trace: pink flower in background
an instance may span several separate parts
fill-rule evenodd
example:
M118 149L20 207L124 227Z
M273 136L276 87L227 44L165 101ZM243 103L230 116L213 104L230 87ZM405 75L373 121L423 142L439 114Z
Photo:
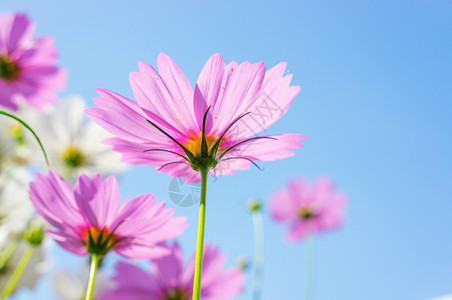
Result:
M291 228L287 236L293 241L302 239L308 235L339 227L342 224L344 216L344 207L346 202L346 198L344 194L335 190L332 181L327 178L319 178L313 184L304 179L292 179L285 188L276 191L270 198L270 208L273 218L277 221L290 223Z
M121 207L120 202L120 193L116 179L112 176L105 180L97 173L92 179L85 175L81 176L76 183L74 189L55 172L50 170L48 177L38 173L35 182L30 183L30 192L31 200L38 213L44 217L57 230L47 230L48 234L65 249L79 255L93 254L104 255L110 251L114 251L126 257L137 259L148 259L167 255L170 251L159 244L182 233L187 226L185 217L172 217L175 209L165 209L163 201L157 204L152 194L147 194L134 198Z
M30 105L36 108L40 109L47 104L56 102L58 98L55 93L62 90L65 86L66 80L66 74L62 69L55 66L57 55L56 47L52 38L48 37L34 39L33 35L35 26L24 14L12 14L5 16L0 14L0 105L17 111L20 102L25 101Z
M171 254L168 256L152 260L152 271L150 274L138 267L122 262L118 263L116 267L116 275L114 278L116 285L114 289L104 292L100 298L102 300L113 299L128 299L132 300L137 299L162 300L191 300L195 261L194 255L185 267L183 264L183 254L177 243L174 243L171 248ZM201 288L201 297L204 299L231 299L237 295L242 291L245 280L245 276L242 270L238 268L233 268L226 270L222 270L227 256L220 253L217 247L206 245L204 249L204 255L203 274Z
M267 71L265 64L245 62L239 65L235 61L226 65L221 55L215 54L208 61L201 72L194 90L182 70L166 54L160 54L157 62L159 73L151 66L143 62L139 63L140 72L130 73L131 87L137 102L105 89L98 89L100 96L93 100L98 107L87 109L87 114L96 122L116 136L104 141L122 154L122 161L133 164L157 166L159 171L167 172L174 177L182 177L188 182L200 181L199 169L211 170L217 175L228 175L240 170L248 169L254 161L269 161L285 158L294 154L293 149L304 147L299 141L307 137L297 134L254 136L265 130L284 115L300 90L299 86L290 86L292 75L284 76L286 64L281 63Z

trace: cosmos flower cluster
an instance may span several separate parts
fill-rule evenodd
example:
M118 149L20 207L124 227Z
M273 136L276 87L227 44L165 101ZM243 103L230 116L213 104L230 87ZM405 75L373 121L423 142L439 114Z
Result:
M34 37L35 25L25 14L0 15L0 166L0 281L1 299L26 286L31 288L45 269L51 240L72 254L91 258L91 270L84 265L76 275L60 270L54 277L55 291L64 299L145 299L168 300L211 299L232 299L244 290L246 278L244 268L226 266L226 256L218 247L204 241L204 224L207 175L230 175L262 162L282 159L293 155L307 137L298 133L267 135L260 135L287 112L301 88L291 85L292 75L285 75L286 62L268 69L264 63L234 62L226 63L219 53L209 58L193 87L183 72L171 58L163 53L158 56L157 70L145 62L139 62L138 71L130 73L130 81L135 101L103 88L96 89L100 96L94 99L95 107L87 108L82 96L70 95L60 99L57 93L63 91L66 83L66 71L57 65L57 49L52 37ZM189 182L202 181L200 231L195 253L186 263L180 242L175 241L189 225L186 217L176 216L176 212L149 192L123 202L115 175L127 171L127 164L147 165ZM343 220L344 194L335 191L331 180L323 178L312 184L304 179L290 181L287 188L276 191L270 198L270 208L273 219L290 223L289 239L301 240L308 235L339 227ZM115 264L115 275L110 278L102 268L104 260L110 258L113 251L123 258ZM270 104L277 113L267 115L265 120L257 120ZM130 260L146 260L152 267L146 270ZM47 167L39 144L35 135L39 137L48 158ZM27 267L18 273L14 269L23 263Z

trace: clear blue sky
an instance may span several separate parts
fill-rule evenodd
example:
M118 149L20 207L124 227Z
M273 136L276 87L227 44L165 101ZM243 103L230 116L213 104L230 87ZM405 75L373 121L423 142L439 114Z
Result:
M37 33L55 35L62 63L69 71L69 83L66 94L79 93L89 101L96 96L95 88L101 86L132 98L127 73L137 70L138 61L143 60L154 65L159 52L166 52L181 66L191 81L195 81L205 61L215 52L220 52L227 60L265 62L269 67L286 60L289 70L294 76L293 83L303 88L287 114L270 129L270 133L301 133L309 136L306 146L290 159L262 164L266 171L250 170L209 183L206 239L220 245L229 255L229 266L240 253L253 254L252 223L243 203L252 195L265 199L289 177L302 175L312 178L322 174L330 175L349 196L346 225L339 231L316 238L318 300L365 300L422 299L452 293L452 187L451 90L452 50L452 5L450 1L292 1L244 3L246 1L38 1L0 1L0 11L26 11L37 23ZM285 228L272 222L267 216L265 221L266 241L265 300L284 299L303 299L304 250L302 245L289 245L284 240ZM160 199L168 199L169 175L156 173L153 168L136 167L121 177L121 189L126 198L153 191ZM185 251L193 252L196 236L197 206L177 209L177 214L189 216L191 225L181 239ZM49 282L44 279L32 299L50 299ZM75 264L82 261L59 250L56 262ZM15 299L30 299L30 294L25 293Z

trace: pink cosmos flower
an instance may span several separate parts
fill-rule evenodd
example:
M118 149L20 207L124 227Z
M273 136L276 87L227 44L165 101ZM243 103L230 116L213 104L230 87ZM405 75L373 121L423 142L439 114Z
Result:
M92 179L85 175L81 176L76 183L74 189L54 171L49 171L48 177L38 173L35 182L30 183L30 192L31 200L38 213L44 217L56 229L46 231L50 236L65 249L79 255L93 254L104 255L110 251L114 251L126 257L137 259L148 259L167 255L170 250L158 244L182 233L187 226L185 217L172 217L175 209L164 209L165 202L156 203L153 194L147 194L134 198L121 207L119 187L116 179L112 176L105 180L97 173Z
M254 136L265 130L284 115L300 90L299 86L290 86L292 75L284 76L286 63L281 63L267 71L264 63L252 63L246 62L239 65L234 61L226 65L220 53L213 55L207 62L200 74L194 90L182 70L166 54L160 54L157 62L159 73L151 66L143 61L139 63L139 72L130 73L130 84L137 102L105 89L96 89L101 96L93 100L98 107L87 109L87 114L96 122L116 136L104 141L123 155L122 160L128 163L155 166L160 170L176 177L182 177L188 182L195 182L200 180L199 170L210 170L217 175L228 175L240 170L248 169L254 161L269 161L285 158L294 154L293 149L304 147L299 141L307 137L297 134Z
M116 275L114 278L117 282L115 289L106 291L101 295L100 300L115 299L125 299L134 300L138 299L157 300L187 300L191 299L192 293L192 286L194 274L195 259L194 255L185 267L183 264L183 253L176 242L171 247L171 254L163 258L152 260L152 272L150 274L135 266L122 262L118 263L116 267ZM232 268L225 271L222 270L226 259L225 255L219 253L219 249L210 245L206 245L204 249L204 255L203 274L201 286L201 297L205 299L229 299L235 296L241 292L243 288L245 280L245 276L242 270L238 268Z
M54 103L57 99L55 92L60 91L64 88L66 81L66 75L64 70L55 66L57 55L56 47L52 38L46 37L35 39L33 37L35 25L23 14L12 14L5 16L0 14L0 104L14 110L18 110L18 104L22 101L26 101L30 105L36 108L40 109L45 105L49 103Z
M346 202L346 198L344 194L335 190L332 181L327 178L319 178L313 184L304 179L294 179L288 182L288 186L275 192L270 198L271 214L276 221L285 222L289 223L291 228L288 234L289 239L293 241L300 240L308 235L339 227L342 224L344 216L344 207Z

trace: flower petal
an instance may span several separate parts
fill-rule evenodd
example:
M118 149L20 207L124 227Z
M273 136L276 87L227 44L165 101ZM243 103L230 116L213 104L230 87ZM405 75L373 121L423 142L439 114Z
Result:
M47 220L52 225L60 229L69 226L73 228L85 224L85 222L80 214L75 201L72 189L58 174L51 170L50 169L48 177L38 173L36 175L36 181L30 183L30 198L37 212Z
M13 52L25 44L29 43L34 33L35 25L29 20L25 14L13 14L8 17L3 25L5 25L0 32L0 39L5 40L4 48L0 50L0 52Z
M223 79L225 71L225 63L221 55L217 53L211 56L203 68L198 78L194 95L194 112L198 127L198 131L202 131L203 119L208 107L212 106L213 111L209 113L209 116L206 123L206 132L210 132L212 125L212 114L216 109L216 105L222 86Z
M286 158L292 156L295 152L291 149L298 149L303 147L303 145L300 141L308 138L306 136L298 134L283 134L281 135L272 135L266 136L270 139L257 139L243 144L228 153L225 157L245 157L259 161L271 161ZM237 143L241 141L240 140L235 142Z
M168 255L158 259L154 259L152 262L153 268L153 272L154 276L158 279L160 286L163 286L171 288L177 287L177 286L180 281L182 273L183 263L183 253L179 246L180 245L176 242L168 249L172 252Z
M105 89L96 89L101 96L95 99L94 102L99 107L89 108L86 111L87 115L94 121L111 133L121 138L135 142L144 142L161 138L161 136L153 126L146 121L148 117L135 102L115 93Z
M248 112L241 109L243 103L248 103L257 97L258 93L260 92L265 73L265 64L261 63L252 64L248 62L244 62L235 68L231 67L229 70L227 67L225 72L231 72L222 93L218 97L216 105L216 109L213 113L213 118L215 121L213 125L213 131L223 132L231 121L246 112Z
M103 228L111 223L118 212L121 200L119 188L117 181L113 176L104 181L104 180L98 172L93 178L89 178L86 174L81 175L76 183L74 191L76 202L80 210L86 217L89 221L91 226L99 228Z
M154 277L138 267L124 262L118 262L115 268L116 272L114 279L116 282L115 288L107 290L100 295L100 300L129 299L139 300L140 299L144 300L149 299L162 299L163 294Z
M265 73L265 75L260 92L255 98L248 102L244 102L239 110L241 112L250 112L250 114L244 118L236 126L240 128L236 130L241 133L240 137L244 138L258 134L268 128L283 116L288 110L294 99L301 89L299 86L290 86L292 75L283 76L286 67L286 63L280 63Z

